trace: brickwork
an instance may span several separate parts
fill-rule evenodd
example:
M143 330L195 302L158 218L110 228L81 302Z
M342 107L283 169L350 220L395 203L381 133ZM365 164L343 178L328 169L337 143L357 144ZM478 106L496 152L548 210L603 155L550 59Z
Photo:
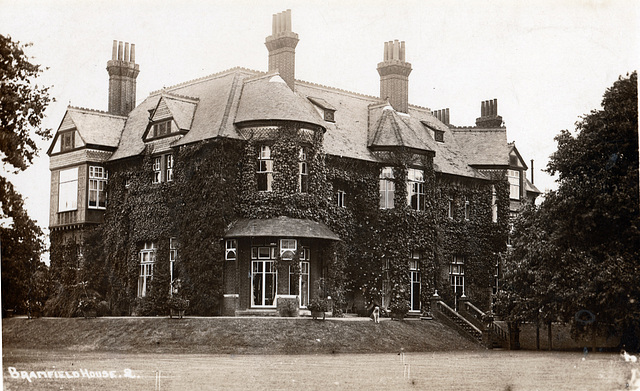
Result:
M139 73L139 65L135 63L135 45L132 44L129 50L129 43L125 43L124 54L122 43L114 41L112 60L107 62L107 70L109 74L109 100L108 109L109 113L120 115L128 115L135 106L136 94L136 79Z
M292 90L294 90L295 78L295 48L299 42L298 35L291 30L291 11L289 10L273 15L273 30L272 35L266 38L265 44L269 52L269 72L278 72L282 78Z
M408 91L408 77L412 70L411 64L405 61L405 43L396 41L385 42L383 62L379 63L377 69L380 76L380 99L388 99L393 108L397 111L407 113L409 104Z

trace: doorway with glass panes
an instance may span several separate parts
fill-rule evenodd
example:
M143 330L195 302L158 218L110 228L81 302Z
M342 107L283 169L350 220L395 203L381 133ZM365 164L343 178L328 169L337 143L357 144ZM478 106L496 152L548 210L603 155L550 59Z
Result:
M256 246L252 247L251 264L251 307L268 307L275 308L275 304L277 281L277 273L275 265L276 255L276 246Z

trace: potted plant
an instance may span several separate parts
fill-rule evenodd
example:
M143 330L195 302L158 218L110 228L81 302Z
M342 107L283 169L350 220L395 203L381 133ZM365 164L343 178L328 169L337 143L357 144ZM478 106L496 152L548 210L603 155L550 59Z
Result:
M184 315L184 311L189 307L189 302L190 301L178 296L171 296L168 301L168 305L170 309L170 318L173 318L173 316L177 316L181 320Z
M308 303L307 308L311 313L311 315L314 320L320 318L325 319L325 313L328 309L328 305L327 300L318 298L314 298Z
M407 300L399 299L394 300L390 303L389 310L391 314L391 318L398 320L403 320L405 316L409 310L409 304Z
M88 297L88 296L79 300L78 307L82 314L86 318L95 318L97 315L97 308L98 302L96 297Z

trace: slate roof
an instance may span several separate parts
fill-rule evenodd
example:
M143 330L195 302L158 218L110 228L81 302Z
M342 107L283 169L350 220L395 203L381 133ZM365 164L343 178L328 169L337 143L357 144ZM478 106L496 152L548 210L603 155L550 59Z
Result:
M239 96L240 80L263 73L249 70L242 68L234 68L229 70L167 88L162 91L153 92L129 114L118 148L110 160L116 160L138 155L144 151L144 144L142 137L148 123L148 110L155 108L163 92L176 94L199 99L193 118L190 131L173 145L183 145L220 136L240 138L240 136L228 120L230 113L235 110Z
M342 240L325 225L326 224L305 219L297 219L284 216L268 219L240 219L233 223L224 236L228 238L249 237L289 237L310 238L334 240Z
M480 166L485 166L489 165L498 166L509 166L509 156L510 148L507 142L506 128L454 128L453 131L455 137L468 160L469 164Z
M117 147L123 127L126 121L126 117L95 110L88 109L69 106L61 123L62 124L69 121L74 125L84 144L97 145L111 147ZM50 154L55 144L54 139L47 153Z
M525 180L525 191L528 192L540 194L542 194L542 192L532 183L526 178L524 178Z
M410 116L406 114L396 112L389 104L382 109L382 113L374 126L369 131L371 140L368 146L375 150L385 150L399 148L405 148L422 152L433 152L433 149L426 142L427 137L421 137L421 133L427 133L423 126L412 126Z
M196 103L176 103L181 100L174 97L172 109L186 118L179 121L188 122L188 117L192 116L189 132L172 145L177 146L217 137L242 138L237 127L257 121L290 120L305 122L325 129L323 149L327 154L371 161L379 161L370 147L404 147L423 152L435 152L434 167L436 172L466 177L487 179L484 175L470 165L508 163L508 152L504 127L497 132L479 129L465 130L451 129L436 118L428 108L410 105L408 115L391 110L385 111L386 102L380 98L297 80L294 93L276 73L267 73L240 68L234 68L219 73L171 87L152 93L130 113L117 149L110 160L115 160L137 155L145 151L142 136L148 123L148 110L154 108L163 95L170 103L172 94L185 97ZM334 122L324 121L314 104L327 108L335 109ZM444 132L444 143L434 141L433 129ZM195 106L193 113L189 109Z
M234 123L239 124L255 121L286 120L303 122L324 127L324 121L307 99L293 92L278 74L269 74L255 79L244 81L238 109Z
M190 129L197 104L199 100L190 98L174 96L168 94L163 97L175 121L180 129Z

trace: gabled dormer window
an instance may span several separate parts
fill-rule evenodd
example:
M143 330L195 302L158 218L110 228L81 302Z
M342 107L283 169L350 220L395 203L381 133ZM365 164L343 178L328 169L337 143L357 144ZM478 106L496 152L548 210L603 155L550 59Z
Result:
M334 114L337 109L334 107L324 99L315 97L307 97L314 105L325 121L330 122L335 122L335 118Z
M68 131L70 132L61 133L60 136L60 151L63 152L68 151L74 149L75 145L75 131Z
M153 138L160 137L167 135L171 133L171 120L167 120L160 122L153 125L152 130L152 136Z
M434 130L434 140L437 142L444 142L444 131L438 130Z

